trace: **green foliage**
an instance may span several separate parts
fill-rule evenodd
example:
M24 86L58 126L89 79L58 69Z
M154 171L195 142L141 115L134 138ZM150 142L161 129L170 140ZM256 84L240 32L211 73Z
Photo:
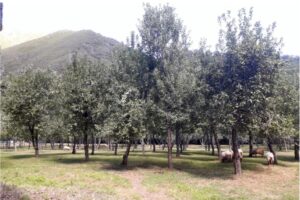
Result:
M2 95L1 108L5 116L6 130L14 135L17 134L22 134L21 138L28 139L34 137L39 133L43 133L43 121L44 123L50 107L50 100L53 96L52 86L53 82L52 78L52 74L48 72L36 71L30 69L16 76L11 76L4 80Z

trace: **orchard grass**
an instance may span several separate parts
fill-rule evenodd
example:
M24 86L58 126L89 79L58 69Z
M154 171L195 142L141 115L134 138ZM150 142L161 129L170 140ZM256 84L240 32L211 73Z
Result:
M35 159L33 150L1 151L1 183L16 188L30 199L66 199L66 197L76 199L191 199L299 199L299 163L293 160L293 151L278 152L279 165L268 167L264 158L258 157L251 158L245 157L242 162L243 175L239 177L233 176L233 163L220 163L217 157L208 152L192 147L178 158L173 155L174 171L167 170L167 152L160 150L154 153L148 148L144 155L139 149L130 153L128 166L125 168L120 165L124 149L119 150L118 155L113 155L113 151L103 150L96 151L95 155L90 156L90 161L85 162L83 150L74 155L70 151L52 150L42 150L39 157Z

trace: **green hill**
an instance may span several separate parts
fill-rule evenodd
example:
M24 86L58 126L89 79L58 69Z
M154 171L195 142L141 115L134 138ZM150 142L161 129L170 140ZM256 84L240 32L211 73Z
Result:
M81 31L59 31L40 38L36 39L11 47L2 50L2 71L4 75L8 73L16 73L26 67L41 68L50 68L59 71L70 62L70 57L72 53L77 52L78 57L86 57L90 60L94 61L101 60L104 62L110 62L113 50L120 43L113 39L105 37L90 30L83 30Z

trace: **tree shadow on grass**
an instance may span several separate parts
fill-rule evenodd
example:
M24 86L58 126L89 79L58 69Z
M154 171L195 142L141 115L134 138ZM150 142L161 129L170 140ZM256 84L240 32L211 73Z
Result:
M14 159L22 159L35 158L35 155L31 154L22 154L18 155L10 155L9 158ZM41 154L36 158L47 158L53 156L67 155L67 153L44 153L46 154Z
M143 154L140 151L130 152L130 154L127 167L121 166L122 156L121 151L119 155L115 155L111 152L97 152L95 155L91 155L89 161L84 161L84 155L82 152L77 154L71 154L70 152L44 153L40 155L40 159L45 159L49 161L67 165L78 164L83 164L90 163L92 166L86 166L96 170L124 171L140 169L148 169L153 170L157 169L162 170L168 170L167 159L167 153L163 151L155 153L149 152ZM233 163L220 163L218 157L212 155L208 152L194 151L196 152L184 152L179 158L175 158L175 153L173 161L174 170L185 172L197 177L207 178L230 179L234 178L233 171ZM256 171L258 172L264 170L262 166L263 163L261 158L245 158L242 163L242 170ZM20 155L11 155L10 158L15 159L23 159L34 158L34 155L30 154L24 154Z

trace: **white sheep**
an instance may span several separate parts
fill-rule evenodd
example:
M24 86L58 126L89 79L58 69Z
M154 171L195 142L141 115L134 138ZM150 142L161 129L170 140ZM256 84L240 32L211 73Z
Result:
M220 155L220 158L221 162L230 161L232 161L233 157L233 151L231 150L225 150L227 151L222 151ZM238 149L239 155L242 162L243 155L243 153L242 149Z
M265 156L267 160L268 165L273 164L274 164L274 154L271 152L267 152L266 151Z
M69 150L72 149L68 146L65 146L64 145L63 150Z

